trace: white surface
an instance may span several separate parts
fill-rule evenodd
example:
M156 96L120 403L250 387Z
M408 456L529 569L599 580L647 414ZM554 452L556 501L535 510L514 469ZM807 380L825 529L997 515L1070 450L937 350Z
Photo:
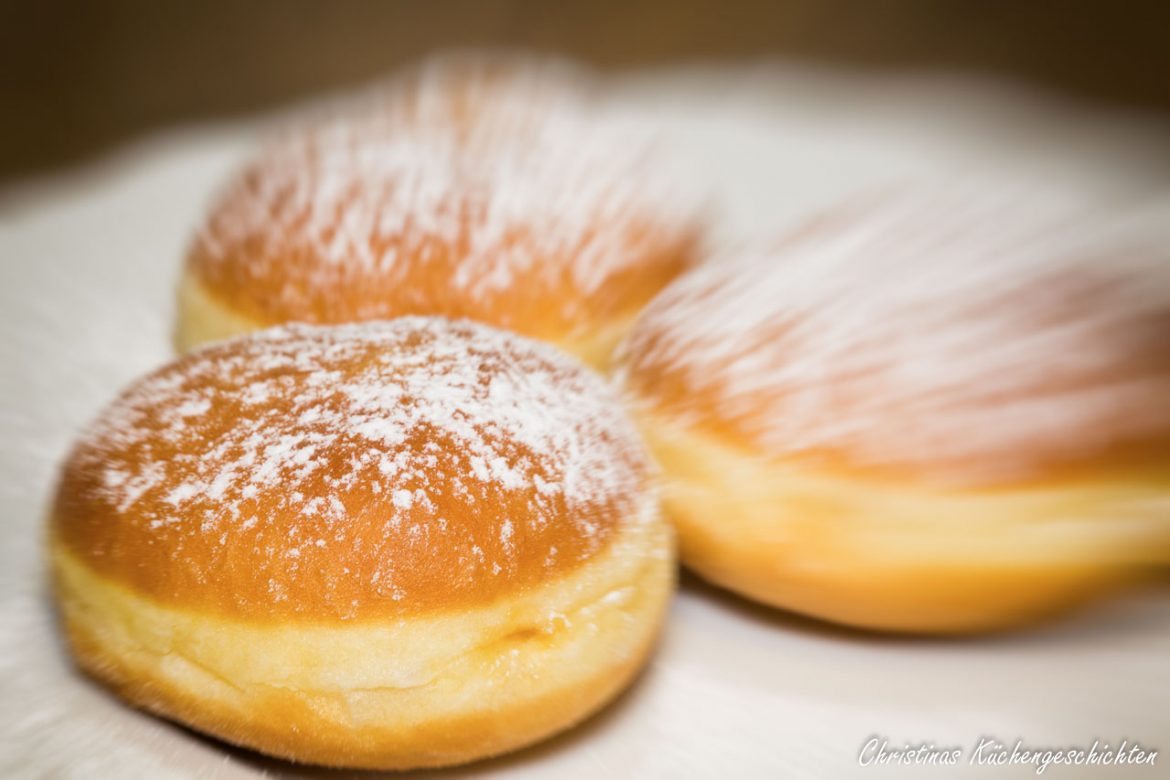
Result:
M965 755L983 734L1043 746L1083 745L1125 737L1170 752L1170 604L1165 587L1151 587L1025 634L968 641L919 641L850 634L749 605L692 582L685 582L653 666L630 693L587 725L546 745L476 767L431 776L602 777L1033 777L1031 767L858 768L857 752L869 736L963 747ZM190 129L140 143L87 168L0 195L0 502L4 531L0 562L0 777L252 777L260 774L328 776L233 750L131 710L72 672L61 650L42 579L41 524L57 463L75 432L128 380L169 359L173 285L185 244L212 192L255 139L255 125ZM879 79L764 67L646 74L622 82L618 97L641 117L663 125L666 139L713 192L725 241L769 229L855 188L916 174L1011 171L1078 186L1103 186L1134 197L1170 187L1170 131L1147 120L1100 115L997 87L949 79ZM1154 770L1050 767L1044 777L1155 777L1170 772L1170 754Z

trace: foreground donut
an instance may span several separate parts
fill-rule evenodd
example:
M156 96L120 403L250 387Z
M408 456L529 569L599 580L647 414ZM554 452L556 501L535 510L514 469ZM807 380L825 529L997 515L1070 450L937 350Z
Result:
M196 352L135 383L102 414L67 459L52 515L50 542L56 593L76 663L133 703L233 743L285 758L330 766L400 768L456 764L518 748L576 723L611 699L641 667L660 626L673 582L672 537L658 515L642 447L599 379L550 348L479 325L410 317L389 323L275 329Z
M373 99L273 142L239 173L213 207L190 250L180 289L177 343L182 348L284 322L339 323L416 314L471 318L557 344L595 366L602 366L642 305L693 261L697 227L678 197L657 185L642 135L597 118L598 108L582 78L557 67L521 61L437 60L413 72Z
M928 188L868 201L815 220L769 248L706 266L671 286L645 311L622 351L618 370L644 433L665 471L664 503L679 531L682 561L705 578L762 602L861 627L946 633L1010 626L1081 600L1170 557L1170 269L1164 220L1139 219L1089 236L1084 227L1107 218L1060 205L1045 207L970 190Z

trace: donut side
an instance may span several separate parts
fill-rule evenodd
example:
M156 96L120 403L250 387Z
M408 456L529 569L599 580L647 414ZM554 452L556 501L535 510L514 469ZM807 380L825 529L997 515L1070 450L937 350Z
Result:
M361 621L353 625L232 619L218 614L160 603L96 572L56 538L51 543L51 563L57 596L71 650L80 668L137 706L238 745L294 761L350 768L401 769L454 765L511 751L573 726L616 696L642 667L660 631L675 579L672 531L658 517L657 501L648 498L620 535L596 559L552 581L478 607L448 610L409 620Z
M1170 477L1154 469L1133 472L1122 478L1017 485L1008 490L947 490L879 477L859 478L847 471L772 460L704 427L700 429L631 398L635 418L663 472L660 484L664 511L678 532L682 562L704 579L765 604L856 627L884 631L939 634L980 632L1018 627L1106 595L1170 561L1170 523L1166 523Z

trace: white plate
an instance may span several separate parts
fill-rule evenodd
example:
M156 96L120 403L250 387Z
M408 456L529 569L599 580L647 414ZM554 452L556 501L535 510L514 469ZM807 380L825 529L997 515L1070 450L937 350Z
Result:
M629 694L587 725L536 749L448 774L531 777L1034 777L1032 767L860 768L857 754L870 735L963 748L965 763L982 735L1041 747L1126 739L1170 752L1170 602L1163 587L1137 592L1023 634L967 641L914 641L847 633L756 607L686 580L653 665ZM0 194L0 497L5 531L0 558L0 777L252 777L260 774L328 776L234 750L127 708L74 673L62 653L45 593L40 555L41 523L56 465L75 432L128 380L169 359L173 283L187 240L213 190L255 141L257 123L185 129L136 144L86 168ZM1075 186L1101 186L1136 195L1170 187L1170 132L1152 119L1099 114L1005 87L951 77L881 78L770 65L634 74L616 85L615 100L641 118L664 126L665 139L715 193L725 240L768 230L855 188L921 173L1020 172ZM1170 760L1153 769L1049 768L1050 777L1159 776Z

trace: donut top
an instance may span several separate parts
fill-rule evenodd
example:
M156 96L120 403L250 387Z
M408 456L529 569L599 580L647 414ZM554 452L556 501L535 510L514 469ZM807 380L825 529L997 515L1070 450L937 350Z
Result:
M648 465L640 444L602 380L548 347L480 325L433 318L406 318L390 322L333 327L291 326L220 344L181 359L135 383L103 413L76 446L64 468L54 523L61 539L95 569L161 601L257 617L293 615L332 619L410 613L477 603L557 575L592 558L643 509Z
M189 268L211 293L264 324L294 321L330 323L418 314L467 317L538 337L552 338L587 330L610 317L630 315L690 262L696 235L690 211L651 169L648 138L625 123L604 119L575 81L538 67L481 69L468 66L425 68L362 104L274 140L237 175L214 206L189 255Z
M623 348L625 381L634 393L679 420L714 431L773 456L873 471L896 471L947 484L993 484L1049 478L1123 458L1164 457L1170 444L1170 236L1166 209L1124 217L1046 195L928 186L865 199L815 219L778 242L709 264L676 282L648 307Z
M599 85L583 70L566 60L525 55L469 53L436 55L367 92L343 102L331 112L330 118L343 124L357 118L382 123L388 130L403 122L444 133L453 132L461 139L496 142L512 136L540 132L542 121L573 118L579 124L581 112L594 107Z

